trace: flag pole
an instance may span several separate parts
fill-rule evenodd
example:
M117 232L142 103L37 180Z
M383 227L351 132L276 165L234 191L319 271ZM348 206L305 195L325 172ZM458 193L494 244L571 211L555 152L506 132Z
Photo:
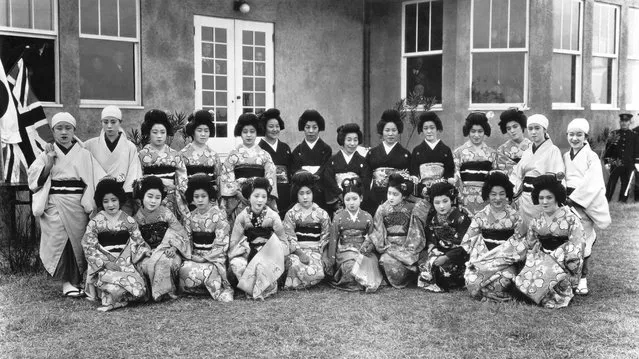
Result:
M5 173L4 168L4 167L3 146L1 134L1 128L0 131L0 184L5 182L4 173Z

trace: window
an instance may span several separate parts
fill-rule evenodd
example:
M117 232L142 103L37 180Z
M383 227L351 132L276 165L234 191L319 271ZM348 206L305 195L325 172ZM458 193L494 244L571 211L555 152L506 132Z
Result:
M592 51L593 53L592 64L592 85L591 89L592 93L592 109L613 108L617 105L618 61L619 7L607 4L595 3L594 6Z
M435 97L436 108L441 107L442 97L442 56L443 34L443 1L421 1L419 2L407 2L403 4L402 78L402 98L412 98L417 101L429 97Z
M7 73L22 56L30 74L30 82L34 93L39 100L45 103L54 103L58 101L57 91L58 77L58 59L57 40L58 36L57 21L57 0L0 0L0 58Z
M582 49L581 42L583 1L579 0L553 0L553 51L552 62L551 95L554 107L575 107L581 104L581 93Z
M636 31L628 31L628 51L626 83L626 105L628 110L635 110L639 109L639 36ZM628 20L627 22L632 30L639 22L639 9L635 8L629 8Z
M102 105L110 103L135 105L139 103L140 93L139 72L139 5L138 0L80 0L79 8L80 16L80 40L79 44L80 66L80 90L81 104L98 104Z
M528 24L528 0L472 0L471 29L471 82L470 87L471 107L479 109L504 109L527 102L527 86L528 76L527 72L528 52L527 34Z

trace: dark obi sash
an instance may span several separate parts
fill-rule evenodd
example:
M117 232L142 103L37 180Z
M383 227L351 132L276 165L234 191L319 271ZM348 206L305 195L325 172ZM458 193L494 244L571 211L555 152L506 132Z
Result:
M174 179L175 171L175 167L167 165L153 165L144 167L143 168L143 175L153 175L163 179L167 179L172 180Z
M516 164L520 162L521 158L522 157L514 157L516 158L511 158L512 161L516 163Z
M469 161L461 164L460 169L460 177L463 182L484 182L489 172L492 168L492 162L488 161Z
M261 248L272 235L274 232L273 228L265 227L252 227L245 229L244 233L247 238L248 243L250 248L249 261L257 253L259 248Z
M491 250L504 242L514 234L514 229L482 229L481 232L483 239L484 237L484 242L488 250Z
M107 231L98 233L98 241L101 246L108 251L112 253L120 253L125 247L128 241L130 236L128 230L121 230L117 231Z
M575 188L571 187L567 187L567 196L569 196L574 192Z
M553 251L565 243L569 240L568 236L555 236L548 234L550 235L538 235L538 239L543 249L550 251Z
M213 248L213 244L216 237L215 232L192 232L193 248L197 250L210 250Z
M82 180L51 180L51 188L48 194L82 194L86 186Z
M199 165L186 165L187 175L190 177L198 173L203 173L209 176L213 179L217 178L216 177L216 170L215 166Z
M236 179L241 178L246 178L246 179L258 177L264 177L265 173L264 165L254 164L239 164L235 166L234 171L235 177Z
M523 192L532 192L534 188L534 182L537 177L533 177L527 176L523 178L522 188Z
M321 223L303 223L296 225L295 231L298 242L317 242L320 240L321 232Z
M444 252L458 246L461 242L461 238L455 237L456 233L455 229L447 225L436 225L430 227L437 244L438 249L444 251Z
M163 221L159 221L154 223L146 224L140 226L140 231L143 238L149 245L154 250L162 241L166 232L169 227L168 222Z
M383 217L383 223L387 230L387 236L406 236L409 225L410 219L408 215L398 212L392 212Z

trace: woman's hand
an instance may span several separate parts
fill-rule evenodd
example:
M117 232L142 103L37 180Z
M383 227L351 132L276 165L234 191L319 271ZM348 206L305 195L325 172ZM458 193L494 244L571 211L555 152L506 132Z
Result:
M435 260L433 263L433 265L437 266L441 266L448 262L448 257L447 257L444 255L442 255L435 259Z
M300 249L298 249L293 253L297 255L301 263L308 265L310 262L310 257L306 254Z
M176 254L176 249L175 247L166 248L164 252L167 258L174 258Z
M54 145L53 143L47 143L45 146L45 152L47 156L47 159L49 163L53 163L54 162L56 157L57 157L57 153L55 152Z

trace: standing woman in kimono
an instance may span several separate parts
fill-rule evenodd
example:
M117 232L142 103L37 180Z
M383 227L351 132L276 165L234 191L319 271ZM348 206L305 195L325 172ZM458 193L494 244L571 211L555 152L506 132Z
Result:
M393 173L398 172L408 174L410 166L411 153L399 143L400 137L403 131L403 124L400 113L396 109L385 110L377 124L377 133L382 137L382 143L376 147L372 148L367 154L366 161L370 173L371 183L369 197L365 199L366 204L365 208L371 213L375 213L378 206L386 201L388 182L388 177Z
M492 169L496 168L497 158L497 152L484 142L485 137L490 137L491 129L486 114L479 112L475 112L468 115L463 126L463 133L464 137L469 137L469 141L454 150L453 154L458 182L460 188L461 204L466 207L472 216L485 206L481 193L485 178Z
M231 151L222 166L220 183L221 199L220 208L226 211L230 226L232 226L237 215L249 205L248 198L244 197L241 189L243 184L251 181L256 178L266 178L270 185L268 204L274 211L278 210L276 202L278 195L276 184L276 168L270 155L256 143L256 137L262 135L257 116L250 113L245 113L240 116L234 130L234 136L242 138L242 143L236 148Z
M93 196L96 183L104 174L101 168L88 151L80 146L74 139L76 121L70 113L63 112L55 114L51 120L51 125L55 142L46 145L45 150L35 160L28 169L29 188L34 192L32 206L34 217L39 219L41 229L40 256L45 269L54 279L63 281L62 291L65 296L76 298L85 296L82 287L83 273L86 267L85 257L82 249L81 242L89 217L95 206Z
M278 197L277 202L277 207L280 212L281 219L295 200L295 198L290 198L290 184L292 157L290 147L285 143L278 140L280 131L285 129L284 122L280 116L280 110L273 108L266 111L260 115L261 126L265 129L265 137L259 142L259 146L270 155L276 168L276 183Z
M370 182L369 178L370 172L364 157L357 150L358 145L362 142L362 133L358 125L354 123L348 123L337 128L337 141L341 148L339 152L331 157L325 167L323 174L323 179L324 191L326 203L329 208L328 212L331 216L338 209L343 207L343 200L341 197L341 190L340 186L343 180L349 178L360 178L365 188L367 188Z
M327 212L313 202L313 193L315 193L316 181L314 175L302 170L293 176L292 181L291 198L297 198L297 203L287 212L283 222L284 228L290 243L299 248L311 261L307 264L302 263L297 255L293 254L289 256L286 264L287 272L285 283L285 288L298 289L310 287L320 282L324 277L324 271L322 258L326 258L326 253L330 231L330 218Z
M512 208L509 203L513 200L513 186L504 173L496 171L488 175L482 190L482 198L490 204L475 214L468 230L462 241L461 246L469 255L464 276L467 288L471 296L476 298L497 301L508 301L512 299L510 291L514 288L514 279L525 259L526 249L525 232L521 231L522 221L518 211Z
M166 144L167 136L173 136L173 130L169 122L168 115L163 111L155 109L148 111L145 115L144 120L141 126L142 142L146 144L139 154L142 167L143 176L154 175L161 178L168 193L161 204L166 207L174 213L179 218L185 214L178 211L184 206L178 201L182 201L184 191L186 190L187 176L186 168L183 160L178 151L171 148Z
M580 219L569 207L564 205L566 200L566 191L562 184L556 180L554 175L541 175L536 179L531 196L534 204L541 207L542 213L530 222L527 237L528 250L524 267L514 280L518 289L536 303L548 308L559 308L566 307L574 296L572 287L577 287L580 279L583 260L583 250L585 245L583 229Z
M427 111L420 115L417 129L418 133L422 135L424 141L414 148L411 157L410 174L417 179L419 184L417 195L424 198L428 187L434 183L444 181L454 184L455 168L455 164L453 154L450 148L439 139L439 135L443 130L442 122L435 112Z
M525 114L517 108L513 108L503 112L500 116L499 126L502 134L508 133L509 139L497 148L498 159L497 165L498 169L509 175L512 173L513 168L520 160L524 151L532 145L532 141L523 136L526 125L527 118Z
M589 272L589 266L592 247L596 239L595 227L602 229L607 228L611 222L608 204L605 194L606 188L600 159L587 142L590 125L587 120L582 118L577 118L570 122L567 128L567 138L571 147L570 151L564 154L564 161L566 169L566 182L568 195L567 204L573 206L581 218L585 239L584 259L581 277L579 284L576 290L576 294L585 295L589 293L587 282L587 276Z
M88 269L85 288L89 300L94 301L100 300L102 305L97 311L108 311L126 306L131 301L144 299L147 292L144 277L136 268L143 259L150 255L151 251L141 236L138 226L134 219L120 210L120 203L125 199L125 193L121 185L114 178L106 177L97 184L94 200L100 211L87 225L85 234L82 240L82 246L88 262Z
M233 273L238 280L238 288L244 291L250 299L263 299L277 292L278 280L284 271L285 257L292 253L296 254L302 264L310 264L310 259L296 244L290 242L278 214L266 205L268 196L271 191L271 184L267 179L259 177L253 181L244 184L242 190L244 197L249 199L250 205L242 210L237 216L232 231L228 256L230 260L229 265Z
M541 212L541 208L533 203L531 195L534 179L541 175L548 174L557 175L562 178L565 172L565 168L560 150L554 145L547 132L549 122L545 116L540 114L531 115L527 120L527 128L533 144L524 152L521 159L514 168L510 176L510 180L515 186L515 196L517 199L517 204L524 223L525 229L531 220L538 217Z
M419 256L426 244L424 236L410 236L409 228L413 207L412 203L407 202L406 198L413 192L413 182L399 173L393 173L388 180L388 190L387 201L379 206L374 218L374 230L371 237L377 251L381 254L379 262L388 281L394 288L405 288L410 282L414 283L417 277L418 270L417 263Z
M126 202L121 205L123 211L132 217L135 207L135 202L132 194L134 181L142 176L142 172L137 150L136 146L132 142L127 139L125 132L121 127L122 117L121 111L118 107L110 105L105 107L102 111L101 116L102 129L99 136L88 140L84 143L84 147L89 151L107 174L123 184L126 195Z

